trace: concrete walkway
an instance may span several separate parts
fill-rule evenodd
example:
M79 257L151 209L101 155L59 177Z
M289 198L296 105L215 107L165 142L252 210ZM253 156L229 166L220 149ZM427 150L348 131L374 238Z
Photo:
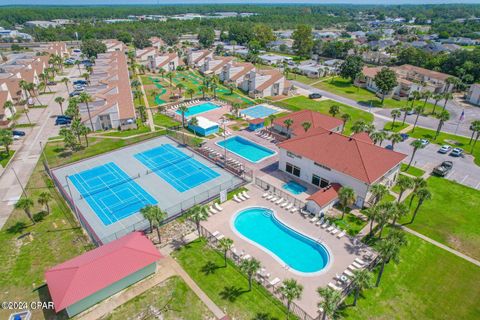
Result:
M153 115L149 105L148 100L145 89L144 88L142 80L140 76L137 76L138 80L140 83L141 90L143 95L144 102L147 115L147 121L151 131L153 132L155 131L155 127L153 119Z

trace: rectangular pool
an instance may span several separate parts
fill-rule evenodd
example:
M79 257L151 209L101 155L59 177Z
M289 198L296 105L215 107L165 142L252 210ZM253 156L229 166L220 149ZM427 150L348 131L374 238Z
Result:
M307 189L307 188L296 182L292 180L283 185L282 188L296 195L300 194L306 191Z
M252 118L266 118L272 114L276 114L279 111L271 107L262 105L258 105L240 111L240 114L248 116Z
M234 136L225 140L219 141L215 144L245 159L250 162L254 163L258 163L262 161L267 158L271 157L276 154L276 152L268 148L262 146L252 141L247 139L240 136Z
M210 102L206 102L193 106L189 107L187 112L185 112L185 117L190 117L207 112L220 108L220 106ZM178 110L177 109L176 113L181 116L182 113Z

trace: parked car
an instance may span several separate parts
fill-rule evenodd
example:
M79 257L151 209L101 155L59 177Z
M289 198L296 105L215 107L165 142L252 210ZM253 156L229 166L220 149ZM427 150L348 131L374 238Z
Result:
M71 116L63 115L59 115L55 118L59 119L63 119L70 120L71 122L72 118Z
M445 154L451 151L452 147L448 145L443 145L438 151L439 153L444 154Z
M400 136L402 137L402 141L404 141L408 139L409 137L409 135L405 133L401 133Z
M425 139L418 139L415 141L420 141L422 146L424 147L428 145L429 144L429 140Z
M433 173L436 175L443 177L447 175L452 169L453 167L453 162L451 161L444 161L438 166L433 169Z
M85 87L84 89L84 85L75 85L74 88L76 91L84 91Z
M71 120L69 119L61 118L57 118L55 122L55 125L67 125L71 123Z
M455 148L451 151L450 156L456 157L460 157L463 156L463 149L459 148Z
M312 99L318 99L322 98L322 95L318 93L311 93L310 95L309 93L309 98Z
M74 91L70 93L69 96L70 97L74 97L80 95L81 92L77 91Z
M85 80L76 80L72 83L75 85L86 85L87 83L87 81Z
M394 150L393 144L392 146L391 144L386 146L385 145L385 149L392 150Z
M407 110L407 115L411 115L415 114L415 111L413 110L409 110L408 112Z
M12 135L17 136L25 136L25 132L23 131L16 130L12 130Z

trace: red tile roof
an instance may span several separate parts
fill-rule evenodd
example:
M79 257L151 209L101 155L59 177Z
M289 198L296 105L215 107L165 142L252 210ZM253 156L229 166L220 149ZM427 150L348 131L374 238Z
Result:
M290 129L293 134L297 135L304 134L304 130L301 124L305 122L310 122L312 125L309 131L316 128L322 128L328 130L333 130L339 126L343 125L343 121L339 119L329 116L310 110L301 110L276 119L274 121L274 125L285 127L284 121L288 119L292 119L293 123Z
M383 176L390 170L400 163L407 155L382 148L371 143L358 139L322 129L314 129L302 135L290 139L278 144L278 147L309 159L317 163L355 178L361 181L371 184Z
M162 256L149 239L139 232L133 232L119 239L99 247L56 266L46 271L45 275L49 290L51 296L55 306L55 310L58 312L75 303L122 279L162 258Z
M368 133L366 132L359 132L361 133L356 133L351 136L353 138L364 142L373 144L373 142Z
M341 187L342 187L340 184L336 183L332 183L332 184L326 187L319 190L307 198L307 200L309 200L313 201L319 205L322 208L338 198L338 192Z
M248 121L249 123L254 124L259 124L264 123L265 119L259 118L254 118L256 119L252 119Z

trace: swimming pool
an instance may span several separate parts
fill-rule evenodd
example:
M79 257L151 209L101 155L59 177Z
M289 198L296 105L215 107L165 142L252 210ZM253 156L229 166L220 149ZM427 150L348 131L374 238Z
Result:
M276 152L268 148L262 146L254 142L240 136L233 136L225 140L219 141L216 144L221 147L226 149L231 152L253 163L258 163L267 158L272 156L276 154Z
M300 194L306 191L307 189L307 188L296 182L292 180L283 185L282 188L296 195Z
M262 105L257 105L240 111L240 114L248 116L254 118L265 118L272 114L274 114L278 113L278 110L274 109L274 108Z
M242 210L235 215L232 220L232 226L240 235L248 241L257 245L272 255L282 263L287 265L296 272L310 274L322 271L329 263L330 259L330 255L326 247L320 243L290 228L278 220L275 216L273 211L267 208L259 207L251 207Z
M187 112L185 112L185 117L189 117L193 116L213 110L220 108L220 106L210 102L206 102L204 103L189 107ZM183 114L178 110L175 112L180 115Z

